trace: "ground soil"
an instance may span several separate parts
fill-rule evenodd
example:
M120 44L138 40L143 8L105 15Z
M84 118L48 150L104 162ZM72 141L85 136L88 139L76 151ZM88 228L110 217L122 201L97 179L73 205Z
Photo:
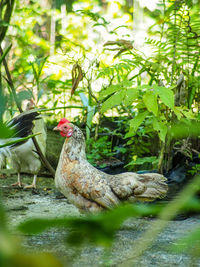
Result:
M78 250L68 246L64 243L66 232L60 229L52 229L38 235L24 235L19 233L21 238L23 247L26 251L33 252L41 251L50 252L57 256L65 266L82 267L91 266L143 266L166 267L179 266L183 267L194 266L200 266L200 262L193 258L188 254L178 254L174 253L170 250L170 246L176 243L178 239L191 231L195 227L200 225L200 215L196 215L178 219L169 223L167 228L161 233L151 247L145 253L136 265L132 262L126 263L127 256L134 256L134 249L137 245L137 241L150 226L150 222L155 219L147 218L132 218L127 220L116 234L115 242L110 249L105 249L101 247L91 246L84 247ZM77 215L82 216L75 206L71 205L55 188L53 179L46 177L38 178L38 188L35 190L26 190L12 187L11 184L17 181L16 175L11 172L7 172L6 177L0 179L0 191L2 192L3 200L9 219L9 227L13 229L21 222L30 218L43 217L51 218ZM24 184L30 184L32 178L24 174L23 179Z

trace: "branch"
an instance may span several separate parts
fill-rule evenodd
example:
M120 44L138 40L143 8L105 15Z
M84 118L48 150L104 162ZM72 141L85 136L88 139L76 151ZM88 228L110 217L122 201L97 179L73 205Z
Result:
M55 176L55 171L54 169L43 154L37 141L35 137L36 136L32 137L33 142L39 155L42 162L47 168L49 170L53 177Z
M6 8L4 16L3 21L5 24L5 26L2 26L0 30L0 43L2 42L6 34L7 28L8 30L8 25L10 21L11 16L14 5L15 0L12 0L4 2L6 3Z
M99 103L99 102L95 95L93 93L91 87L91 82L90 81L92 80L88 79L87 78L88 84L88 90L91 97L95 100L98 105Z

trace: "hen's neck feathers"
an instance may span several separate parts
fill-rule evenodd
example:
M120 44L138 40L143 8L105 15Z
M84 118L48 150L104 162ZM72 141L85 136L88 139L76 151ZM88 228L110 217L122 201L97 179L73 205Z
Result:
M73 129L73 133L71 137L70 138L66 138L64 150L67 156L70 160L82 160L86 159L85 144L85 139L83 134L81 130L76 126L72 124Z

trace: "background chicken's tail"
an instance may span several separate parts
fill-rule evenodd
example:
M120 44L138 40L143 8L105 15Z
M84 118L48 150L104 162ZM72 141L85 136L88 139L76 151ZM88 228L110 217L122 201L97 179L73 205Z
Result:
M137 195L137 190L134 191L134 198L138 200L145 201L152 201L156 199L157 198L164 198L166 195L168 189L168 185L166 183L167 180L163 175L155 173L146 173L144 174L138 174L138 180L145 185L146 189L143 193L140 192L139 191Z
M13 134L11 138L21 138L26 137L31 134L32 134L32 130L34 126L34 125L33 121L39 119L39 113L35 110L32 109L24 112L13 118L7 125L9 128L13 130ZM18 146L22 144L27 141L25 141L23 142L13 144L12 147Z

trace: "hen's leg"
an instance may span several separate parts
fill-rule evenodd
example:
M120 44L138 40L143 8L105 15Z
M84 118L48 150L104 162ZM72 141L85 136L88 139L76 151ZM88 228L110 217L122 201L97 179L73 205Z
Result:
M37 174L34 174L34 176L33 181L31 185L28 185L24 186L25 189L36 188L36 186Z
M23 182L22 184L21 179L20 172L18 172L18 179L17 183L12 184L12 186L16 186L23 187Z

